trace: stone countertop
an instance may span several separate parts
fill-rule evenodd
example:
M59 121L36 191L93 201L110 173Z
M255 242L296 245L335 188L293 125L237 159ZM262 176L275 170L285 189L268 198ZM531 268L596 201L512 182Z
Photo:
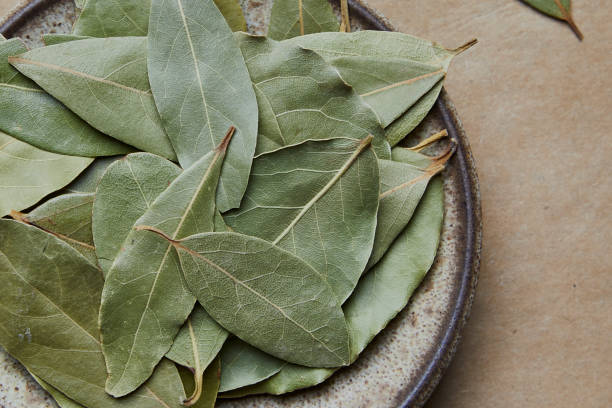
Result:
M574 0L574 17L586 37L581 43L566 25L546 17L517 0L369 0L370 4L388 17L400 31L435 40L452 49L476 36L481 43L455 60L445 85L456 106L472 145L481 183L484 231L484 245L480 283L471 316L455 359L427 408L482 407L575 407L606 408L612 405L612 208L612 182L608 172L612 156L612 113L612 11L605 0ZM18 0L0 0L0 16L8 12Z

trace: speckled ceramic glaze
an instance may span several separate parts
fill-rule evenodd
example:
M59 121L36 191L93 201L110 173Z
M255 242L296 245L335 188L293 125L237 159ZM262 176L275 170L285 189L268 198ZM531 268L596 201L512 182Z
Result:
M262 396L219 401L217 406L225 408L270 407L419 407L424 404L437 384L454 353L463 326L468 316L476 285L480 259L481 233L480 203L477 178L468 142L453 106L444 90L433 110L406 143L415 145L420 139L446 128L458 145L458 151L443 174L446 197L445 219L442 240L435 264L407 307L368 347L354 365L341 370L321 386L280 397ZM20 36L31 47L40 46L42 33L68 33L76 15L73 0L26 0L0 23L0 32L7 36ZM20 365L0 349L0 407L11 408L38 407L54 407L55 403L34 381ZM362 2L349 0L353 29L394 30L389 22ZM265 33L273 0L242 0L250 31L256 33Z

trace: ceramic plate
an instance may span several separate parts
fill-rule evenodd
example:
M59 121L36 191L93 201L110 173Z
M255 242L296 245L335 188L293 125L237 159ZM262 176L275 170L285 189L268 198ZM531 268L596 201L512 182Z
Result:
M369 346L355 364L340 371L322 385L282 397L260 396L241 399L219 401L218 406L224 408L271 407L421 407L428 399L454 354L462 329L469 313L477 281L480 259L481 237L481 219L478 183L473 160L467 139L452 103L444 90L433 110L406 142L413 144L436 131L447 129L450 135L457 143L457 152L443 174L446 195L444 228L440 249L433 267L409 304ZM76 14L73 0L25 0L10 15L0 22L0 30L6 37L19 36L31 47L41 46L41 34L46 33L69 33ZM7 408L54 407L55 403L33 380L19 364L0 349L0 406ZM362 2L349 0L353 29L394 30L388 20ZM263 34L267 26L272 0L241 0L251 32Z

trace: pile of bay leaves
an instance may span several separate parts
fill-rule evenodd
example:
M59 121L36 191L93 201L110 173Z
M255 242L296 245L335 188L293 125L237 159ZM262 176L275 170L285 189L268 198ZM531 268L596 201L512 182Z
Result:
M71 35L45 35L46 46L28 51L20 40L0 38L0 217L0 312L0 344L25 366L62 407L213 407L217 397L234 397L260 393L280 394L316 385L351 363L403 307L434 261L442 225L443 195L439 174L454 151L452 146L436 157L419 152L445 135L443 131L411 149L397 145L421 122L437 98L450 61L459 52L405 34L368 31L350 32L346 2L342 2L342 25L326 0L275 0L267 37L249 35L237 0L86 0Z

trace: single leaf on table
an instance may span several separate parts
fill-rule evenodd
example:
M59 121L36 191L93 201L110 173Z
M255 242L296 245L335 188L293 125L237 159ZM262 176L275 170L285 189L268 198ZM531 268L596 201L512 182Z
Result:
M147 38L141 37L118 37L116 38L99 38L74 41L32 50L20 56L8 58L10 63L95 128L114 138L144 151L150 152L174 160L176 156L171 144L162 127L149 86L146 67L147 62L146 47Z
M73 27L73 34L84 36L100 37L146 36L148 31L149 16L151 4L151 0L85 0L82 10Z
M97 267L97 261L92 233L92 210L94 198L94 194L64 194L49 200L37 207L28 214L23 214L15 211L11 212L11 217L18 221L35 226L56 236L67 243L83 255L93 265Z
M224 345L221 351L220 357L221 361L221 381L219 392L224 392L260 382L270 377L280 371L287 363L261 351L236 337L232 337Z
M52 396L56 403L62 408L86 408L65 396L65 395L55 388L40 378L35 375L30 373L39 385Z
M325 280L309 265L301 259L271 243L255 237L229 232L196 234L178 242L152 227L146 227L151 235L159 234L176 248L187 284L210 315L227 330L248 343L278 358L307 366L339 367L348 364L348 336L346 324L339 302Z
M157 364L170 348L177 333L193 309L195 298L186 286L179 265L178 256L169 242L147 231L138 230L140 225L155 226L175 240L200 232L214 230L216 188L226 151L234 131L232 127L220 145L178 176L165 191L161 193L135 223L135 227L128 234L106 277L100 311L100 323L103 342L102 346L109 374L106 386L107 392L116 397L127 395L142 384L151 374Z
M343 306L349 329L351 350L352 363L377 334L407 305L410 298L432 265L439 245L444 213L444 196L442 182L439 176L431 181L423 198L409 224L392 245L381 261L365 274L353 294ZM235 398L248 395L265 393L278 395L313 386L321 383L331 376L336 370L321 368L317 369L288 364L279 373L260 383L222 394L221 398Z
M13 210L19 211L27 208L37 203L44 197L64 187L77 177L94 160L90 158L60 155L44 151L22 142L0 131L0 217L7 215Z
M165 128L177 154L179 162L183 168L187 168L205 154L215 149L228 127L233 126L237 129L233 142L228 150L217 192L217 205L221 213L239 206L247 184L257 137L258 109L256 99L246 65L230 29L212 0L153 0L150 21L148 67L153 94Z
M474 44L472 41L454 50L447 49L433 42L397 32L371 31L361 31L353 33L322 33L293 38L287 41L315 51L338 70L343 79L361 95L377 114L383 126L390 132L389 127L394 126L391 134L387 134L388 141L393 146L418 125L424 116L422 112L429 112L441 89L441 81L445 76L451 61L454 57ZM411 108L420 102L425 102L412 112Z
M337 70L316 53L291 43L274 41L266 38L239 33L235 35L247 64L259 105L259 123L256 155L312 139L328 139L334 137L347 137L361 140L371 134L374 138L372 143L379 158L390 158L389 146L384 137L384 132L374 112L339 75Z
M192 395L184 402L188 405L193 405L197 406L198 400L207 396L206 390L205 371L218 354L228 336L228 332L212 319L204 309L198 305L194 309L186 323L186 330L181 329L175 338L171 348L165 356L174 361L182 366L187 367L193 370L194 382L194 390ZM214 391L216 396L217 390Z
M105 157L97 158L71 183L63 189L68 193L95 193L99 182L107 168L113 163L125 156L112 156L110 157Z
M124 247L125 241L136 221L147 211L158 196L167 189L170 184L181 173L181 169L171 162L161 157L148 153L134 153L116 161L108 167L99 181L93 206L93 238L99 265L107 275L115 259Z
M221 363L219 358L215 358L205 371L203 378L203 383L201 395L198 401L190 405L188 401L184 404L196 408L214 408L217 397L219 391ZM185 389L186 393L191 394L195 392L195 387L193 374L186 369L179 368L179 372L181 376Z
M585 38L572 17L571 0L523 0L523 1L539 11L552 17L566 22L571 28L581 41Z
M396 238L405 228L409 222L431 179L445 168L446 163L454 153L454 143L446 152L437 157L431 157L403 148L393 148L393 160L379 160L381 184L381 189L376 231L374 246L366 270L374 265L382 258Z
M184 396L181 382L175 367L166 360L158 368L149 382L130 396L120 400L115 399L105 393L106 368L100 346L98 327L98 313L103 282L101 272L89 263L80 253L58 238L35 227L9 220L0 220L0 276L3 283L0 287L0 342L5 349L31 372L76 402L88 407L112 408L119 407L160 408L180 408L180 396Z
M262 238L300 257L320 273L329 284L341 303L350 295L366 266L374 240L380 183L377 157L369 146L371 136L362 140L340 138L325 140L309 141L258 156L255 161L243 203L239 209L224 214L225 221L233 231Z
M8 57L24 53L29 51L19 38L0 42L0 112L0 130L24 142L44 150L60 154L91 157L115 155L129 152L132 148L97 131L54 98L45 92L41 88L10 65L8 61Z
M270 22L268 30L268 37L275 40L282 40L307 34L329 31L334 32L339 31L340 27L336 16L328 0L275 0L272 7Z

